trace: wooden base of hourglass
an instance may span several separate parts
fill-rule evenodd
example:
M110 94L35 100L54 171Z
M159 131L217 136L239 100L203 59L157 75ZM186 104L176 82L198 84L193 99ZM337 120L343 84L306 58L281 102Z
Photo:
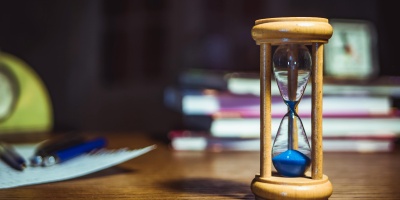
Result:
M251 189L256 198L256 199L263 200L271 199L276 200L278 199L283 200L297 200L308 199L323 200L327 199L331 196L332 192L332 185L327 176L323 175L322 179L316 180L312 179L307 172L305 177L288 178L286 177L274 176L263 178L258 175L254 178L251 184Z

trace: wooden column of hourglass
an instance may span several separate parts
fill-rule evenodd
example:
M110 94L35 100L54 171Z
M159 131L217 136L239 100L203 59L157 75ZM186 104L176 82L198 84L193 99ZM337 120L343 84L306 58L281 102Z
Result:
M260 47L260 108L261 141L260 148L260 174L256 175L251 184L251 189L257 199L327 199L333 193L332 185L327 176L323 174L322 125L322 105L323 63L323 45L327 43L333 32L332 27L325 18L311 17L284 17L280 18L269 18L257 20L252 30L252 37ZM272 147L271 134L271 71L272 55L271 50L273 45L280 45L285 43L292 44L302 44L311 46L312 50L312 61L311 78L312 96L311 125L312 129L311 136L311 172L306 172L304 176L300 177L285 177L272 173L271 152Z

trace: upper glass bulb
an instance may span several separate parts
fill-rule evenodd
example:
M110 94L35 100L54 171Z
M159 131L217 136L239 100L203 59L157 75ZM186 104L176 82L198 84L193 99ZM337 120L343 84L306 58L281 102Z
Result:
M281 95L285 101L295 102L299 101L303 94L309 78L310 77L312 62L311 55L308 49L305 45L299 44L283 44L278 47L275 52L273 56L273 67L274 75L278 85Z

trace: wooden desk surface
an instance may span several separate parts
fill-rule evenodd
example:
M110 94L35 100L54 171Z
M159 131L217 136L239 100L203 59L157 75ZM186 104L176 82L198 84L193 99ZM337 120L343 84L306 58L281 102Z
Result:
M0 189L0 199L94 199L255 199L250 189L250 182L259 171L259 154L255 152L226 152L222 153L190 152L173 152L166 144L138 134L108 134L109 148L118 148L122 147L141 148L153 144L157 144L158 148L146 154L111 168L79 178L58 182L7 189ZM328 175L333 185L333 194L330 199L400 199L400 152L395 153L373 154L342 153L324 153L324 174Z

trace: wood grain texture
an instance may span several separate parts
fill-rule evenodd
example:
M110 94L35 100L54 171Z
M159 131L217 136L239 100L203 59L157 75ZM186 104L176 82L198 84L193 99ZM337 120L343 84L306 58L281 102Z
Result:
M280 18L269 18L257 20L254 27L252 29L252 36L257 44L265 43L269 43L274 45L282 43L300 43L309 44L312 42L325 43L331 38L333 31L332 27L325 18L311 17L284 17Z
M297 200L302 199L325 200L332 194L332 186L330 182L326 176L318 180L314 180L310 178L299 177L295 178L285 178L276 176L264 179L259 177L255 178L252 183L252 191L255 195L257 199L269 199L278 200L295 199ZM283 184L286 187L282 187Z
M270 44L261 44L260 47L260 95L260 117L260 150L261 148L260 155L260 177L271 177L272 154L271 156L272 147L271 132L272 128L271 117L271 77L272 73L271 62L272 57Z
M136 199L231 199L255 199L250 189L250 183L259 169L259 152L223 152L219 153L205 152L175 152L171 150L168 144L152 139L144 134L134 133L111 133L105 135L108 139L110 148L128 147L133 148L140 148L157 143L157 149L139 157L118 165L84 177L58 182L7 189L0 189L0 198L9 200L18 199L40 200L47 199ZM325 171L333 185L333 195L328 199L400 199L400 192L399 188L400 182L400 151L393 153L366 154L354 153L326 153L324 157L325 161Z
M312 60L313 64L312 69L311 83L312 89L312 100L311 119L312 117L311 126L311 140L312 150L311 154L312 158L312 167L311 165L313 179L321 179L323 175L323 154L322 145L323 131L322 127L323 123L323 119L322 115L323 109L323 49L324 45L317 43L312 43Z

